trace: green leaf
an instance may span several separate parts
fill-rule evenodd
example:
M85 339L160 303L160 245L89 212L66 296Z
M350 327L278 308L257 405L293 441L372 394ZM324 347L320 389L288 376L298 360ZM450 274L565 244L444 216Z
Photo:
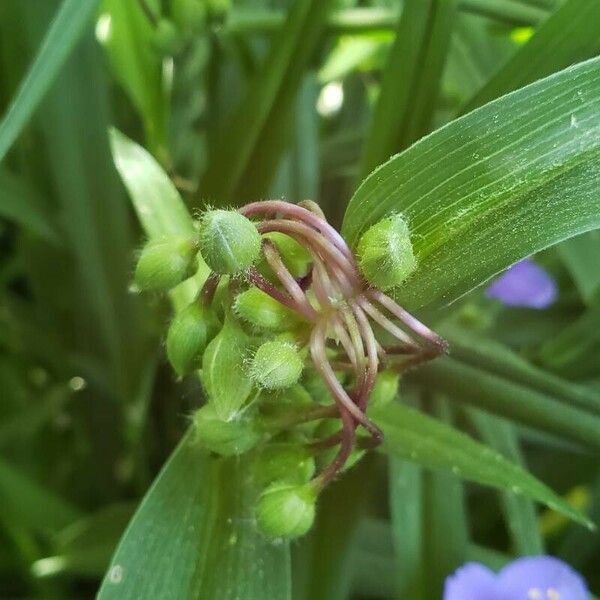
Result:
M468 333L457 328L443 327L441 331L450 344L451 356L480 369L497 375L524 386L565 402L569 405L576 406L600 415L600 392L588 387L571 382L533 365L507 347L489 338ZM592 330L596 329L588 322Z
M380 408L374 407L368 413L384 431L385 439L382 449L385 453L414 462L428 468L450 471L465 479L515 493L525 495L545 504L550 507L589 527L593 526L590 521L532 475L516 465L510 462L499 453L477 442L468 436L416 410L397 403Z
M263 598L287 600L291 597L289 551L289 544L269 542L257 533L252 513L254 495L247 473L248 464L237 459L211 458L192 443L188 433L178 446L145 497L128 527L117 549L99 592L99 600L119 599L178 600L185 598L201 598L205 600L256 600Z
M447 393L454 401L468 403L517 422L561 436L593 448L600 448L600 417L578 409L547 395L515 383L508 379L484 371L446 356L416 370L411 377L432 389Z
M23 180L3 169L0 172L0 216L4 218L9 219L50 243L55 244L59 243L59 236L51 219L45 214L40 200L30 186Z
M402 213L409 223L418 269L395 295L409 309L440 306L454 300L520 259L564 239L600 226L600 196L596 193L600 177L600 62L599 58L572 67L493 102L447 125L381 166L365 179L350 201L343 224L344 237L354 246L365 229L389 214Z
M220 205L231 203L240 204L245 200L254 199L265 192L272 178L283 148L294 102L308 62L318 42L333 0L295 0L286 22L273 43L266 61L252 81L246 95L224 130L218 135L219 142L211 154L211 159L201 189L202 196Z
M129 193L138 217L148 237L160 237L170 235L186 236L194 233L193 220L174 184L157 161L149 152L116 129L110 128L110 143L115 164Z
M598 373L598 350L600 346L600 329L597 325L600 321L600 307L592 307L585 312L556 335L543 343L538 352L538 359L544 367L555 372L567 377L594 378Z
M568 0L541 26L530 41L517 52L513 56L464 107L462 112L467 112L498 97L573 64L596 56L600 51L600 36L597 31L600 20L600 3L587 0Z
M137 215L149 239L172 235L189 236L195 233L194 222L179 193L170 179L158 162L149 152L113 127L109 135L114 162L129 194ZM198 272L194 279L184 282L170 293L177 309L187 306L193 299L201 282L205 279L210 271L203 261L199 260Z
M148 144L155 155L162 159L166 158L167 148L166 132L169 98L163 75L163 59L155 43L155 29L143 11L139 0L102 0L100 23L106 23L107 35L100 39L107 51L114 74L141 116Z
M0 124L0 162L2 160L29 120L63 66L66 60L87 28L96 10L98 0L64 0L49 29L35 58Z
M48 534L55 533L80 517L80 511L75 507L38 483L9 463L0 458L0 503L3 508L3 514L13 523L18 523L21 528L37 533Z
M562 243L558 248L558 252L570 273L584 301L589 305L598 305L600 301L600 270L597 266L600 262L600 231L591 231L585 234Z
M32 573L37 577L47 577L62 573L76 574L90 577L101 578L105 573L120 537L133 514L135 506L130 503L108 505L97 512L76 521L60 532L54 537L56 554L37 560L31 567Z
M518 555L539 555L544 554L544 545L539 529L534 505L530 499L505 491L502 495L502 504L506 522L513 542L513 550ZM483 441L517 465L524 467L523 457L519 445L519 441L514 426L503 420L473 409L468 409L467 414L476 427Z
M468 534L462 482L452 471L427 472L409 463L392 458L389 474L390 480L390 506L392 518L392 530L396 552L397 564L403 565L400 575L400 597L419 599L442 597L444 579L466 560ZM435 412L446 421L451 417L445 401L435 401Z
M455 0L406 0L394 42L390 51L382 77L381 88L365 144L360 173L364 177L376 166L426 133L429 129L438 95L440 80L445 63L455 16Z

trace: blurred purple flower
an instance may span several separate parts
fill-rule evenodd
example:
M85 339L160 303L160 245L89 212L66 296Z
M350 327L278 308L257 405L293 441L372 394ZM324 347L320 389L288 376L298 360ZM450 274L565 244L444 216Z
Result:
M508 564L497 574L477 563L467 563L446 579L443 600L589 600L590 594L582 577L567 564L551 556L537 556L520 558Z
M557 294L557 287L555 282L545 270L530 259L525 259L510 268L486 289L486 293L488 297L496 299L509 306L534 308L539 309L546 308L556 301Z

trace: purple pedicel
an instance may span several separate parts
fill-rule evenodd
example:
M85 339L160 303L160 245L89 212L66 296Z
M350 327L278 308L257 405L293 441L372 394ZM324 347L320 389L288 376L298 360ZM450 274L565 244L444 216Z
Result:
M539 309L546 308L555 302L557 295L556 283L546 271L530 259L525 259L510 268L486 289L486 293L488 297L496 299L509 306Z
M476 563L467 563L446 579L443 600L589 600L590 594L582 577L567 564L551 556L536 556L519 558L505 566L497 575L485 567Z

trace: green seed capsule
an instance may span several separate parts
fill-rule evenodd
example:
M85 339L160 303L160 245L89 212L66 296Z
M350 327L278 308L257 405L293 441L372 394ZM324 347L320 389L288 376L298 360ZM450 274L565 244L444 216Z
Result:
M369 406L382 406L393 401L397 394L399 385L400 375L396 372L390 370L386 370L378 373L369 401Z
M310 484L298 485L278 482L272 484L262 492L259 498L256 511L258 528L267 536L273 538L294 538L304 535L311 527L314 521L315 514L316 492Z
M178 237L166 237L149 241L143 249L140 255L135 272L135 283L142 290L160 290L165 291L174 287L192 275L194 271L196 254L198 250L196 243L193 239Z
M248 219L236 211L218 210L211 210L204 213L200 226L200 248L201 254L208 266L215 272L219 274L237 274L249 268L259 259L261 247L261 237L255 225Z
M212 452L225 456L240 455L250 450L259 442L262 437L254 421L244 418L226 421L219 418L213 406L205 405L194 414L193 423L199 444Z
M303 369L303 360L294 345L284 341L275 340L263 343L257 350L250 366L249 373L251 378L259 387L269 390L285 389L295 384L299 379Z
M251 340L233 319L226 318L223 328L219 333L209 344L204 353L202 364L202 378L209 402L214 408L217 415L224 420L229 420L235 417L250 394L252 387L252 383L245 372L244 367L244 362L251 349Z
M178 374L182 376L200 367L202 363L202 355L208 343L218 331L219 323L212 309L197 301L178 312L172 321L168 331L166 345L168 358Z
M361 237L357 249L360 267L363 274L370 284L382 290L386 290L403 283L416 268L416 261L413 250L407 223L400 215L393 215L380 221L368 229Z
M275 481L299 484L307 483L312 477L315 471L315 462L310 452L304 447L297 444L287 443L275 443L265 447L254 465L255 479L263 485L267 485Z
M252 287L237 296L234 305L234 310L239 317L253 326L271 331L284 331L291 328L299 322L296 315L289 309L258 288Z

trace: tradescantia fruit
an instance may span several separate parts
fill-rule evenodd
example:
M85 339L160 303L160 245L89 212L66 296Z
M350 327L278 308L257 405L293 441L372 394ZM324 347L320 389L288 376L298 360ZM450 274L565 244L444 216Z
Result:
M166 261L165 265L152 264L150 271L171 273L177 264L177 276L160 276L162 284L177 283L187 272L197 250L212 271L194 303L174 317L167 339L168 355L179 375L199 368L207 403L193 416L198 443L214 453L226 456L249 453L253 460L249 475L262 490L256 501L256 525L267 537L296 537L305 534L313 523L318 493L348 467L360 460L366 451L381 442L383 434L366 415L370 402L381 405L391 402L397 394L400 375L405 370L446 350L445 342L382 291L402 284L416 266L407 222L399 215L388 217L364 232L355 256L339 233L327 222L317 205L309 201L296 206L279 200L251 203L238 211L210 210L201 217L197 243L186 246L186 260L175 261L169 252L152 252L153 259ZM378 341L375 331L386 334Z

